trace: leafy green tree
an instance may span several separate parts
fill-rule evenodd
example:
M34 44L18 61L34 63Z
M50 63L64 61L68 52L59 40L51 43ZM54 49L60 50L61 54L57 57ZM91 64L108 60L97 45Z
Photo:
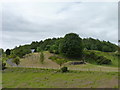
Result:
M6 53L5 51L6 55L10 55L11 51L10 49L6 49Z
M55 60L57 64L61 65L60 66L61 68L62 64L64 64L66 61L63 59L59 59Z
M37 47L37 52L40 52L41 50L41 48L39 47Z
M84 38L83 41L84 47L88 49L86 50L97 50L105 52L113 52L117 51L118 46L109 42L110 41L101 41L97 39L89 38Z
M79 37L80 36L74 33L68 33L70 34L66 34L63 40L60 45L60 53L65 56L69 58L78 58L82 57L83 49L82 39Z
M0 49L0 54L1 56L4 52L4 51L1 47Z
M15 48L10 52L13 54L21 58L25 55L31 53L31 50L29 45L23 45L25 46L20 46L16 48Z
M13 62L17 65L21 64L20 63L20 61L19 57L15 57L17 58L14 58L12 62Z
M6 67L6 63L2 61L2 69L3 71Z
M61 69L62 73L67 72L68 72L68 68L66 67L62 67Z
M111 48L107 46L103 46L102 50L105 52L111 52Z
M40 61L43 65L44 59L44 55L43 51L41 51L40 56Z

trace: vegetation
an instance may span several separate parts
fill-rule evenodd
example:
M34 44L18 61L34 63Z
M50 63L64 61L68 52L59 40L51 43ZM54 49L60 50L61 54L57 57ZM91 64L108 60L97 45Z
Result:
M117 45L113 44L108 41L99 41L101 40L91 38L81 39L77 34L73 33L68 33L70 34L66 34L64 38L54 38L50 39L50 38L43 41L37 42L39 41L34 41L30 44L21 46L21 45L18 47L13 48L15 49L7 49L4 53L4 51L1 47L0 51L1 50L2 57L2 61L5 61L9 59L13 59L17 57L23 58L26 55L30 53L31 53L31 49L35 49L35 52L45 51L49 51L49 52L59 56L60 57L52 56L51 58L52 60L61 66L63 64L70 60L73 60L70 58L77 58L75 59L80 61L82 60L89 63L93 64L104 65L109 65L118 66L117 56L120 57L119 48ZM66 56L63 58L61 58L61 55ZM98 53L100 50L101 52L98 55ZM66 57L69 57L69 59L64 58ZM83 57L79 59L77 59L79 57ZM43 62L42 58L41 61ZM115 54L112 53L116 52L115 53Z
M2 72L3 76L2 75L3 80L2 84L3 88L36 88L118 88L118 73L114 72L102 72L80 71L71 71L64 73L62 73L58 70L48 69L30 68L9 68Z
M109 42L110 41L101 41L97 39L89 38L85 38L84 37L83 42L85 49L90 50L96 50L106 52L114 52L118 50L118 46Z
M63 40L60 45L60 53L65 56L69 58L78 58L82 57L82 53L83 49L82 40L77 34L73 33L68 33L70 34L66 34Z
M68 60L64 58L62 58L58 56L52 56L48 58L52 60L55 62L59 65L60 65L60 68L64 63L68 62Z
M0 50L0 57L4 52L4 51L1 47Z
M11 55L15 55L21 58L25 55L29 53L31 53L30 45L25 45L23 46L15 47L15 48L11 50Z
M17 65L21 64L20 63L20 61L19 57L17 57L15 58L11 61Z
M49 38L43 41L42 40L40 41L34 41L30 44L24 45L21 46L21 45L18 47L14 47L16 48L9 50L11 49L6 50L5 54L6 52L7 54L5 55L9 55L14 54L19 57L21 58L25 55L31 53L31 49L35 49L35 52L40 52L40 50L46 51L50 51L52 53L59 54L61 50L61 53L65 55L64 51L63 53L64 49L62 51L62 46L66 45L70 45L66 43L71 43L72 46L75 45L75 47L70 47L69 46L70 50L74 49L73 48L75 49L74 52L77 49L74 48L77 48L81 49L80 51L76 51L76 54L74 53L77 57L78 55L77 56L78 52L80 57L82 55L80 55L82 52L82 48L83 49L88 50L96 50L104 52L114 52L118 50L118 46L109 42L110 41L101 41L97 39L90 38L86 38L80 39L78 35L74 33L68 33L70 34L66 34L64 38ZM68 54L72 54L69 56L73 55L74 56L72 53L73 53L72 51L71 53L69 52L68 52L69 50L67 50L68 53ZM64 48L66 49L69 48L68 47ZM81 45L78 47L77 46L77 45ZM69 40L66 42L64 41ZM71 38L74 37L76 38Z
M82 39L77 34L73 33L70 33L65 35L65 37L61 38L53 38L51 39L49 38L43 41L34 41L30 44L17 47L13 49L7 49L5 52L1 47L0 52L0 60L2 57L3 83L3 87L7 88L17 88L21 87L26 88L30 87L34 88L44 87L53 88L65 87L72 88L74 87L79 88L83 87L87 88L98 88L103 87L108 88L118 87L118 81L117 83L118 77L118 67L118 61L120 58L120 47L107 41L101 41L97 39L90 38L86 38ZM7 60L11 60L18 65L28 67L32 67L30 68L13 68L7 67L8 66ZM86 64L76 65L72 65L69 63L76 62L80 62L84 60ZM31 50L35 49L35 53L31 53ZM42 69L42 68L46 68L47 69ZM8 69L4 70L6 68ZM68 71L69 68L69 73ZM65 73L62 72L67 72Z
M41 50L40 57L40 61L43 65L44 59L44 55L42 51Z
M5 55L10 55L11 51L10 49L7 49L5 53L7 54Z
M4 62L2 62L2 70L6 69L6 63Z
M56 60L55 60L57 64L61 65L59 66L61 67L63 63L64 65L65 61L64 59L58 59Z
M68 72L68 68L66 67L62 67L61 70L63 72Z
M79 58L78 60L74 59L69 59L62 57L58 55L54 55L54 54L47 52L49 51L44 51L44 58L45 56L44 64L41 64L40 61L40 54L38 53L27 54L25 57L20 60L21 61L20 66L30 67L34 68L38 67L39 68L48 68L48 69L50 68L59 69L64 66L68 67L70 70L81 70L90 71L88 70L93 71L105 71L107 72L116 71L117 73L118 69L118 61L117 56L114 55L114 53L109 53L111 54L104 52L93 51L95 54L106 57L107 58L112 60L112 64L108 65L104 64L100 65L94 64L93 61L91 63L81 64L75 65L71 65L68 63L75 62L80 62ZM64 59L65 63L64 62L60 68L60 65L56 63L57 58L58 59Z
M86 62L93 63L95 63L99 65L103 64L107 64L107 65L111 64L112 61L111 60L106 58L107 57L97 55L97 54L94 53L96 52L90 51L86 50L88 51L84 51L84 55Z

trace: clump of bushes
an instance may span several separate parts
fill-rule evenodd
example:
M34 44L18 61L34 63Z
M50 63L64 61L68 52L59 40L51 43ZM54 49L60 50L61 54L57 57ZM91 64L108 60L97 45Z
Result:
M18 57L14 58L13 58L12 62L16 64L16 65L20 64L20 58Z
M41 50L40 57L40 61L43 65L44 59L44 54Z
M52 60L55 62L59 65L60 65L60 67L65 63L69 60L66 60L66 59L56 56L52 56L48 58Z
M48 58L52 60L56 60L60 57L56 56L52 56Z
M58 61L61 60L65 62L69 61L68 60L58 56L52 56L48 58L54 61Z
M68 72L68 68L66 67L62 67L61 70L61 72Z
M2 70L6 69L6 63L4 62L2 62Z

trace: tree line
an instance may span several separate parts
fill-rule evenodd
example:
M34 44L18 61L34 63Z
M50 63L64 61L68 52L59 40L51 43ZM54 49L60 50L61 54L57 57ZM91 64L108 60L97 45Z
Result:
M63 45L60 43L62 43L66 44L66 48L68 43L69 45L71 41L72 43L70 44L73 44L69 47L72 48L74 48L77 42L81 48L85 50L96 50L106 52L114 52L118 50L118 46L108 41L101 41L97 39L91 38L92 37L88 38L83 38L83 39L81 38L79 39L74 36L77 36L73 34L75 33L70 33L74 35L71 36L68 34L65 35L69 37L67 38L63 37L65 38L60 37L62 38L49 38L44 40L38 41L34 41L30 44L24 45L21 46L21 45L12 49L6 49L6 51L5 51L2 49L0 49L1 51L1 53L5 53L7 55L11 55L9 54L19 56L20 58L24 56L26 54L31 53L31 49L34 49L34 52L40 52L41 50L44 51L48 51L52 53L59 54L60 52L60 45ZM80 54L81 52L80 51L76 51L78 55L78 53ZM63 51L66 51L65 47L64 49L63 47ZM70 55L70 53L73 54L71 50L71 52L67 51L69 52ZM79 43L81 43L82 41L82 46ZM77 39L73 39L73 42L72 39L73 38L75 38Z
M41 57L40 60L42 64L44 59L43 51L49 51L51 53L60 54L64 56L64 57L71 58L79 58L83 59L83 57L86 58L86 57L89 58L94 58L98 60L97 63L100 64L106 64L111 63L111 60L109 60L103 57L97 56L93 53L89 52L91 53L86 53L83 51L90 50L96 50L106 52L113 52L118 51L118 46L108 41L101 41L97 39L89 38L84 38L82 39L78 34L74 33L69 33L67 34L62 38L63 37L59 38L49 38L43 41L42 40L38 42L39 41L34 41L30 44L25 45L21 46L21 44L18 48L17 46L14 48L10 50L11 49L7 49L5 52L3 49L0 49L0 58L2 55L2 63L4 67L4 60L10 58L12 58L14 63L19 64L19 58L22 58L23 56L32 52L33 49L35 53L36 52L41 52L40 57ZM60 64L62 60L61 59L57 59L57 62L61 61L60 62Z

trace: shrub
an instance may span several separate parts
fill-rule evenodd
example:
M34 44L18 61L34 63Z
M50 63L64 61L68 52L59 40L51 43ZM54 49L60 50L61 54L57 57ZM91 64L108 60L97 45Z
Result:
M11 61L17 65L20 64L20 58L18 57L15 58Z
M54 61L58 59L58 57L56 56L52 56L48 58L52 60Z
M5 68L6 64L7 63L2 62L2 69L3 71L6 67Z
M57 50L54 51L55 54L59 54L59 51Z
M62 63L63 65L66 61L63 59L59 59L55 60L56 63L60 65L61 68L62 65Z
M68 68L66 67L62 67L61 70L61 72L68 72Z
M44 59L44 55L42 51L41 50L40 57L40 61L43 65Z
M50 53L55 53L51 50L49 50Z

